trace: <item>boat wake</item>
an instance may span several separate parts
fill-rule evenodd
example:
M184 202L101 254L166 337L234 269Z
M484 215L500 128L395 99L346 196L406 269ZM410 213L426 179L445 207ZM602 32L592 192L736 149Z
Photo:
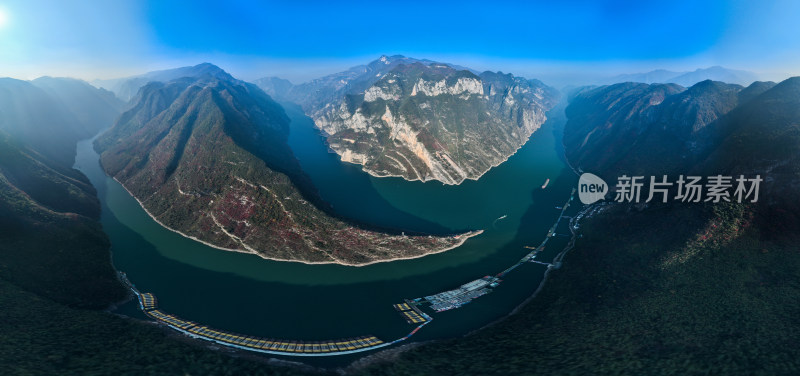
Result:
M501 215L503 216L496 218L498 219L495 219L492 225L494 228L496 224L499 220L505 219L508 216L506 215Z

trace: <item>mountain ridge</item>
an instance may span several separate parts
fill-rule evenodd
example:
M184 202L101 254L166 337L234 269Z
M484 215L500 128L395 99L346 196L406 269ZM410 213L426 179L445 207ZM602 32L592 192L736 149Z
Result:
M326 135L329 146L343 161L362 165L364 171L376 177L399 176L407 180L436 181L446 184L459 184L467 179L476 180L486 172L504 161L519 149L546 119L545 113L554 106L560 96L555 90L536 80L528 80L508 74L485 72L481 73L454 65L394 55L382 57L365 65L359 66L303 84L290 86L289 82L271 77L256 81L269 93L279 99L298 103Z
M165 83L153 82L140 89L137 103L123 115L114 127L96 140L95 146L101 154L101 163L105 171L129 190L151 216L168 228L220 248L257 254L263 258L310 263L336 263L350 265L362 265L389 260L417 257L446 250L459 245L474 233L444 237L392 235L359 228L330 216L301 192L297 177L305 176L287 144L288 120L282 107L254 85L240 81L205 78L183 78Z
M707 80L717 81L748 86L759 79L759 75L755 73L743 70L728 69L721 66L712 66L707 68L698 68L693 71L672 71L664 69L657 69L650 72L621 74L607 79L599 80L603 84L611 84L625 82L638 82L650 84L657 83L674 83L682 86L689 87L699 82Z
M214 77L226 80L234 80L232 76L216 65L207 62L195 65L147 72L143 74L114 79L104 80L95 80L91 82L92 85L114 93L118 98L125 102L129 102L134 100L140 88L151 82L164 82L186 77L193 77L197 78L206 77Z

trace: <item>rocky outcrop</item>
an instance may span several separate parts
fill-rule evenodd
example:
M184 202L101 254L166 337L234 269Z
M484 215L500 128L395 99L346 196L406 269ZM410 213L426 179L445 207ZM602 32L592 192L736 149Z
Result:
M254 85L231 79L206 76L186 77L165 83L151 81L138 92L134 106L120 117L115 126L95 141L95 146L101 153L101 163L105 171L125 186L155 220L174 231L222 249L253 253L265 258L313 263L333 263L357 265L422 256L455 248L476 232L457 236L409 236L366 229L335 217L301 169L288 144L289 120L280 106ZM352 153L353 160L360 158Z
M527 80L507 74L487 72L481 74L444 64L401 57L384 57L362 68L357 68L290 89L287 94L275 91L273 85L267 87L277 96L298 101L315 121L316 125L327 134L329 146L346 162L361 164L364 170L374 176L399 176L408 180L439 181L445 184L459 184L467 179L476 179L514 154L545 121L545 113L555 104L558 95L556 91L535 80ZM330 93L325 101L313 93Z

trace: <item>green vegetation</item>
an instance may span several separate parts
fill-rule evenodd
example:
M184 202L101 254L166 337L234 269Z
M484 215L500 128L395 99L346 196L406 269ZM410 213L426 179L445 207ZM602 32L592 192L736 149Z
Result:
M32 292L70 306L92 308L103 308L125 297L126 292L117 280L108 255L110 244L97 221L100 214L100 204L88 179L79 172L70 168L74 157L75 141L100 121L92 116L83 117L81 121L75 121L68 107L61 107L40 90L26 81L0 80L0 89L30 95L28 103L18 98L2 98L0 107L10 111L0 114L0 121L9 131L0 129L0 277ZM51 93L74 92L78 97L93 92L102 98L103 94L82 82L69 80L65 90L60 79L40 79L38 83L47 82ZM101 114L114 112L114 103L87 101L84 106L95 105L102 108ZM19 128L36 130L35 134L27 134ZM53 106L38 109L35 104ZM23 123L27 127L16 127Z
M3 375L227 375L291 375L300 372L293 368L270 366L263 362L244 359L230 353L205 349L156 326L119 317L108 313L68 308L41 297L22 290L0 278L0 346L0 362L3 366Z
M317 108L301 100L310 115L321 129L330 134L327 140L331 147L347 161L362 164L364 170L378 176L401 176L409 180L438 180L448 184L460 184L464 179L478 177L513 154L545 120L544 113L554 106L558 96L555 91L540 82L497 73L486 72L480 75L439 63L411 61L375 75L368 87L351 88L346 95L330 98L332 106Z
M367 375L518 375L548 374L565 375L605 374L654 375L735 374L789 375L800 372L800 351L795 344L800 332L796 322L800 309L800 254L792 243L765 240L749 220L750 210L736 205L710 207L661 207L638 212L619 207L588 221L575 249L568 254L562 269L554 273L538 297L506 320L465 338L424 346L402 355L399 361L363 371Z
M699 151L697 169L725 173L762 173L771 180L763 185L759 204L655 205L641 209L615 204L582 223L582 236L538 296L507 319L464 338L435 342L406 351L395 361L354 369L350 373L368 375L505 375L556 374L704 375L715 374L791 375L800 374L800 328L796 322L800 314L800 224L797 198L800 81L792 78L776 86L762 85L747 92L747 101L730 110L730 88L709 84L701 91L722 97L701 100L688 107L672 107L671 113L703 118L711 133L695 132L696 122L687 137L707 137L715 147ZM303 369L278 368L226 350L214 351L152 325L84 308L102 308L125 297L109 262L108 241L97 223L98 203L85 177L49 160L33 147L0 133L0 346L0 360L4 374L25 375L79 374L299 374ZM234 89L210 94L193 107L200 112L174 111L163 116L174 116L177 131L164 145L170 152L139 155L135 147L103 163L130 174L149 162L163 167L147 179L180 178L166 188L140 184L139 191L166 189L170 195L152 201L167 221L181 221L208 191L201 188L238 184L231 175L269 186L275 193L239 182L242 187L215 193L223 200L216 213L226 215L225 230L236 233L238 220L269 224L293 212L301 228L319 232L318 210L305 205L288 177L264 166L253 147L217 137L206 139L187 130L241 125L242 117L223 104ZM627 152L631 168L647 170L651 161L668 170L680 164L681 150L665 148L664 161L654 161L645 141ZM604 157L628 132L612 133L592 141L583 157ZM126 114L125 133L142 126L153 115ZM599 173L615 173L619 165L607 158L598 160ZM140 103L141 108L156 104L171 94L162 90ZM269 204L250 213L242 197ZM623 110L609 115L615 126L631 112ZM644 103L636 93L620 103L625 106ZM584 141L591 126L569 136ZM212 148L192 149L192 137ZM169 205L181 197L192 205ZM568 155L575 155L575 144L566 143ZM230 174L197 173L205 168ZM659 94L645 89L647 101ZM327 238L315 243L325 249ZM641 132L644 141L653 134ZM178 103L192 107L189 99Z
M188 77L166 83L149 83L139 93L138 100L132 109L122 115L113 128L96 139L94 146L101 152L101 163L106 172L121 182L156 219L168 227L223 248L240 250L273 259L357 265L389 259L414 257L450 248L467 238L408 236L368 230L330 215L309 178L305 175L287 143L289 121L282 107L255 86L231 79L225 80L210 77L194 78Z
M571 164L610 178L626 173L648 175L690 173L762 175L765 179L758 204L685 205L672 203L642 209L618 204L586 221L581 230L583 236L537 298L506 320L465 338L424 346L402 355L399 361L363 371L368 375L473 374L556 374L560 375L607 374L654 375L723 374L792 375L800 373L799 327L795 319L800 316L800 258L796 245L800 237L797 154L800 143L800 79L793 78L776 85L758 82L747 88L707 81L685 91L674 85L619 84L581 92L567 109L565 148Z

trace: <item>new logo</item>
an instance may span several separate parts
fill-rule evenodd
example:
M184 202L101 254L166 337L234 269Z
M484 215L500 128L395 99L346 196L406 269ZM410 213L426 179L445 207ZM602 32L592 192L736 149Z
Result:
M579 198L582 203L588 205L604 199L605 195L608 193L608 186L604 180L594 174L588 173L583 173L580 177L578 187Z

